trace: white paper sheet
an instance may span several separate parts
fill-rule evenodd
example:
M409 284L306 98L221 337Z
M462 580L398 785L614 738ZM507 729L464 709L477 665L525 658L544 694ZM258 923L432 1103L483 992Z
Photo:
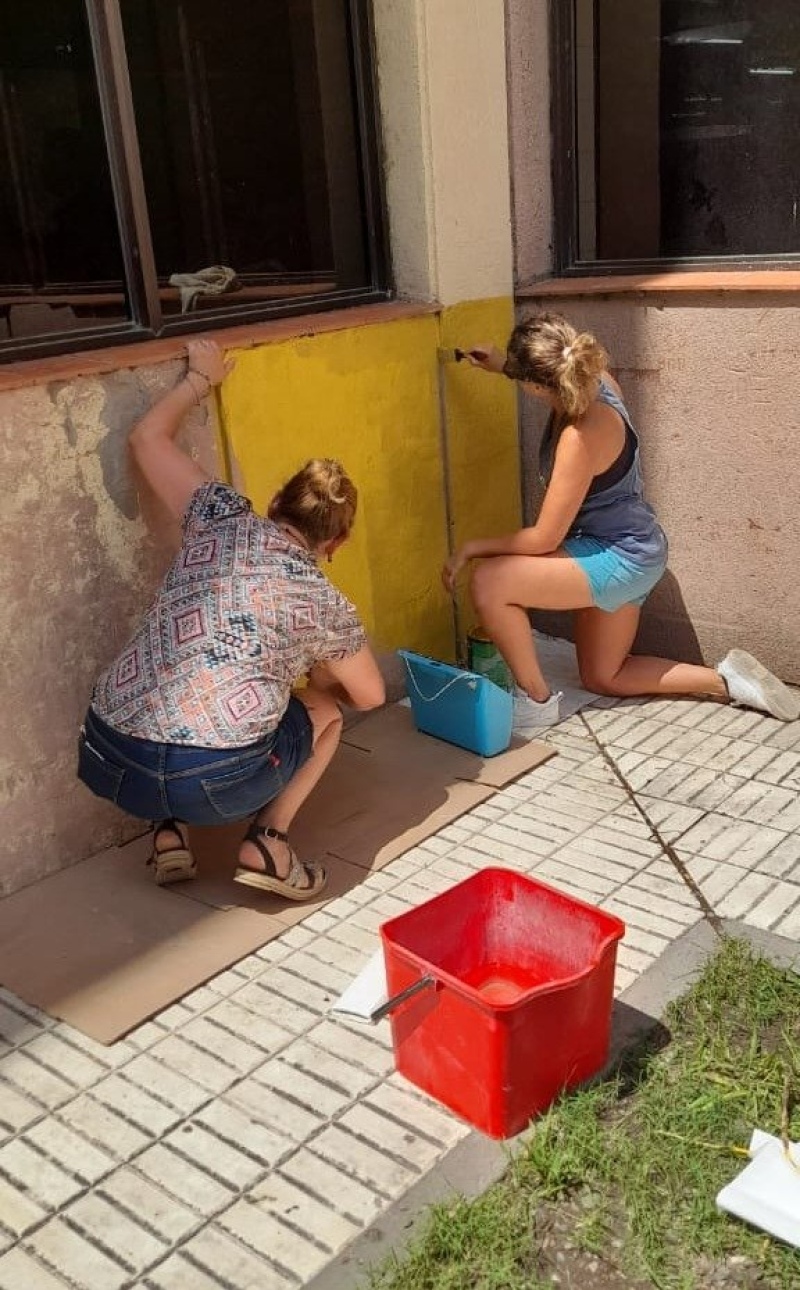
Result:
M781 1140L759 1130L754 1130L749 1147L752 1160L732 1182L722 1189L717 1197L717 1205L723 1210L800 1249L800 1148L795 1142L789 1145L791 1161L786 1158Z
M382 946L373 955L359 974L332 1005L330 1011L369 1024L371 1014L388 1000L384 955Z

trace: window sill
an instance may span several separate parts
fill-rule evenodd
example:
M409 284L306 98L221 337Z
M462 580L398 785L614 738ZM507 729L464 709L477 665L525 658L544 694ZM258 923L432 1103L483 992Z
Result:
M122 369L149 366L185 357L187 336L177 336L80 352L0 364L0 392L58 381L68 381L79 377L100 375ZM238 326L211 329L193 335L216 340L226 350L247 348L351 328L373 325L438 313L441 307L436 302L419 302L391 301Z
M735 293L752 294L800 292L800 270L714 271L685 271L665 273L549 278L522 286L515 293L517 301L547 298L630 295L640 296L683 294Z

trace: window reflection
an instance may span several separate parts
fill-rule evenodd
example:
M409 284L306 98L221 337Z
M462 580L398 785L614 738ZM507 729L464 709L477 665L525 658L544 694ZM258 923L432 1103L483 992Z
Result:
M37 5L5 5L0 32L0 339L23 337L123 321L127 316L119 238L84 3L79 0L37 0Z
M155 256L164 307L169 312L237 306L250 301L314 295L367 284L367 266L363 237L364 215L356 153L354 90L348 48L346 6L338 0L236 0L234 22L230 7L213 0L124 0L122 11Z
M580 258L612 261L660 258L782 256L800 253L797 215L800 188L800 7L788 0L576 0L576 52Z

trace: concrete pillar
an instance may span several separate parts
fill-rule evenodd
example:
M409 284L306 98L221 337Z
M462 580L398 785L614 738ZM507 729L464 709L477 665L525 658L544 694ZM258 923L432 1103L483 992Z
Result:
M513 272L504 0L375 0L375 15L379 84L392 257L399 295L436 300L447 306L463 301L512 295Z

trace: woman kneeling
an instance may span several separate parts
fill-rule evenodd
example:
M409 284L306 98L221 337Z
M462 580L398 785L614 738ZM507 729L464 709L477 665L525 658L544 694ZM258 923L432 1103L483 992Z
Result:
M458 573L469 560L481 559L472 576L472 596L482 624L506 660L516 680L514 728L519 734L553 724L559 719L559 694L552 694L538 664L527 610L575 610L575 648L584 685L596 693L614 696L706 695L760 710L785 721L800 717L800 698L744 650L732 650L716 668L685 664L662 658L630 655L643 603L667 568L667 539L643 493L638 438L617 383L607 372L607 353L590 333L578 333L561 315L542 313L517 325L505 353L481 345L465 355L474 366L518 380L524 393L546 403L550 412L540 451L540 473L545 492L536 524L504 537L470 540L453 555L442 572L446 589L452 593Z

